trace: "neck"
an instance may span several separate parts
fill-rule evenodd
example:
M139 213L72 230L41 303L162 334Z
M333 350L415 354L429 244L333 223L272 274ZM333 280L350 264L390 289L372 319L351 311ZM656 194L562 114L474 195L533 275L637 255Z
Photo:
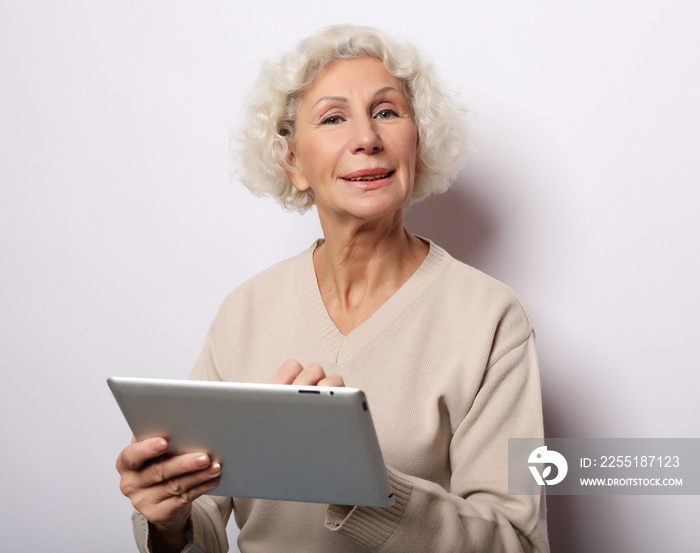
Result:
M330 315L342 331L348 331L360 324L397 291L406 280L415 272L427 255L429 246L408 232L404 226L403 210L398 210L382 220L344 226L324 224L323 217L321 221L324 232L325 240L314 252L314 265L322 297Z

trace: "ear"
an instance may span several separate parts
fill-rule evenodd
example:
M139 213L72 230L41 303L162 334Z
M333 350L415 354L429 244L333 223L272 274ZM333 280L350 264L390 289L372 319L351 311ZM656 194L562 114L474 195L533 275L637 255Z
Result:
M287 176L295 188L301 192L307 191L310 187L309 183L300 171L296 163L297 159L295 154L293 145L290 142L289 147L289 151L287 158L288 165L292 169L287 171Z

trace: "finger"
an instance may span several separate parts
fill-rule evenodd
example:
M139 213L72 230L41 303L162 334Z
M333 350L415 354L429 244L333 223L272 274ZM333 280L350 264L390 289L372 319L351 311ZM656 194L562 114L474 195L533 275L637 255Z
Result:
M191 508L191 503L199 497L216 489L220 482L219 477L189 488L186 492L179 495L172 495L163 500L149 506L148 520L157 524L167 523L172 520L178 517L181 512L188 512Z
M141 496L145 491L148 495L155 494L160 500L169 495L164 491L154 491L155 486L166 482L172 478L179 477L186 474L203 470L209 466L210 462L207 454L185 454L167 458L157 459L151 463L146 465L138 470L127 470L121 473L120 488L123 494L131 498L134 503L141 501Z
M220 484L221 466L218 462L213 462L206 469L172 478L164 482L158 487L158 491L153 496L154 500L160 502L166 501L172 497L178 497L181 503L191 502L202 494L215 488Z
M304 370L299 373L292 383L296 385L316 386L320 380L321 380L327 377L322 367L316 363L310 363Z
M303 371L303 367L297 360L289 359L282 364L275 375L273 377L270 382L272 384L292 384L297 376Z
M166 482L172 479L181 477L184 475L201 471L210 466L211 461L207 454L201 453L188 453L158 460L147 467L139 473L139 486L144 488Z
M320 380L317 384L317 386L342 387L346 387L344 381L341 375L335 373Z
M117 469L120 473L127 471L132 471L140 469L146 462L163 454L168 450L168 441L161 437L147 439L139 442L135 441L124 449L118 457L116 465Z

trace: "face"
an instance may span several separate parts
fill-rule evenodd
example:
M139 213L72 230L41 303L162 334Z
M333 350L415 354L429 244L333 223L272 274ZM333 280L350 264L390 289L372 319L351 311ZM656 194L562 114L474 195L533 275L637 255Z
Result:
M289 175L295 187L300 190L312 189L321 220L375 220L402 209L411 194L416 173L417 153L417 131L399 81L389 74L381 61L368 58L337 61L320 73L299 100L297 112L297 134L295 143L290 145L291 153L290 161L294 169Z

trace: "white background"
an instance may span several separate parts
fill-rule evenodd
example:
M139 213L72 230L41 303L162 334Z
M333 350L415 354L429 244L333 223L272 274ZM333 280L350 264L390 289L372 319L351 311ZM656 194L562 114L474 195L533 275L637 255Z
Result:
M223 2L183 1L47 2L5 0L0 6L0 379L0 476L2 548L8 551L133 551L128 502L119 492L114 460L130 435L104 380L111 375L186 377L220 302L230 290L260 270L307 247L320 233L313 211L304 217L283 212L273 201L255 198L229 177L228 135L238 122L241 97L253 81L262 60L290 47L309 32L335 22L371 24L413 41L433 56L445 79L477 116L481 145L447 196L415 206L409 216L409 228L445 246L453 255L510 284L527 304L537 329L548 434L557 437L698 437L700 262L698 258L700 159L699 3L695 2L639 1L432 2L414 7L404 1L359 0L334 6L313 1ZM694 551L700 537L698 496L551 497L549 523L554 552Z

